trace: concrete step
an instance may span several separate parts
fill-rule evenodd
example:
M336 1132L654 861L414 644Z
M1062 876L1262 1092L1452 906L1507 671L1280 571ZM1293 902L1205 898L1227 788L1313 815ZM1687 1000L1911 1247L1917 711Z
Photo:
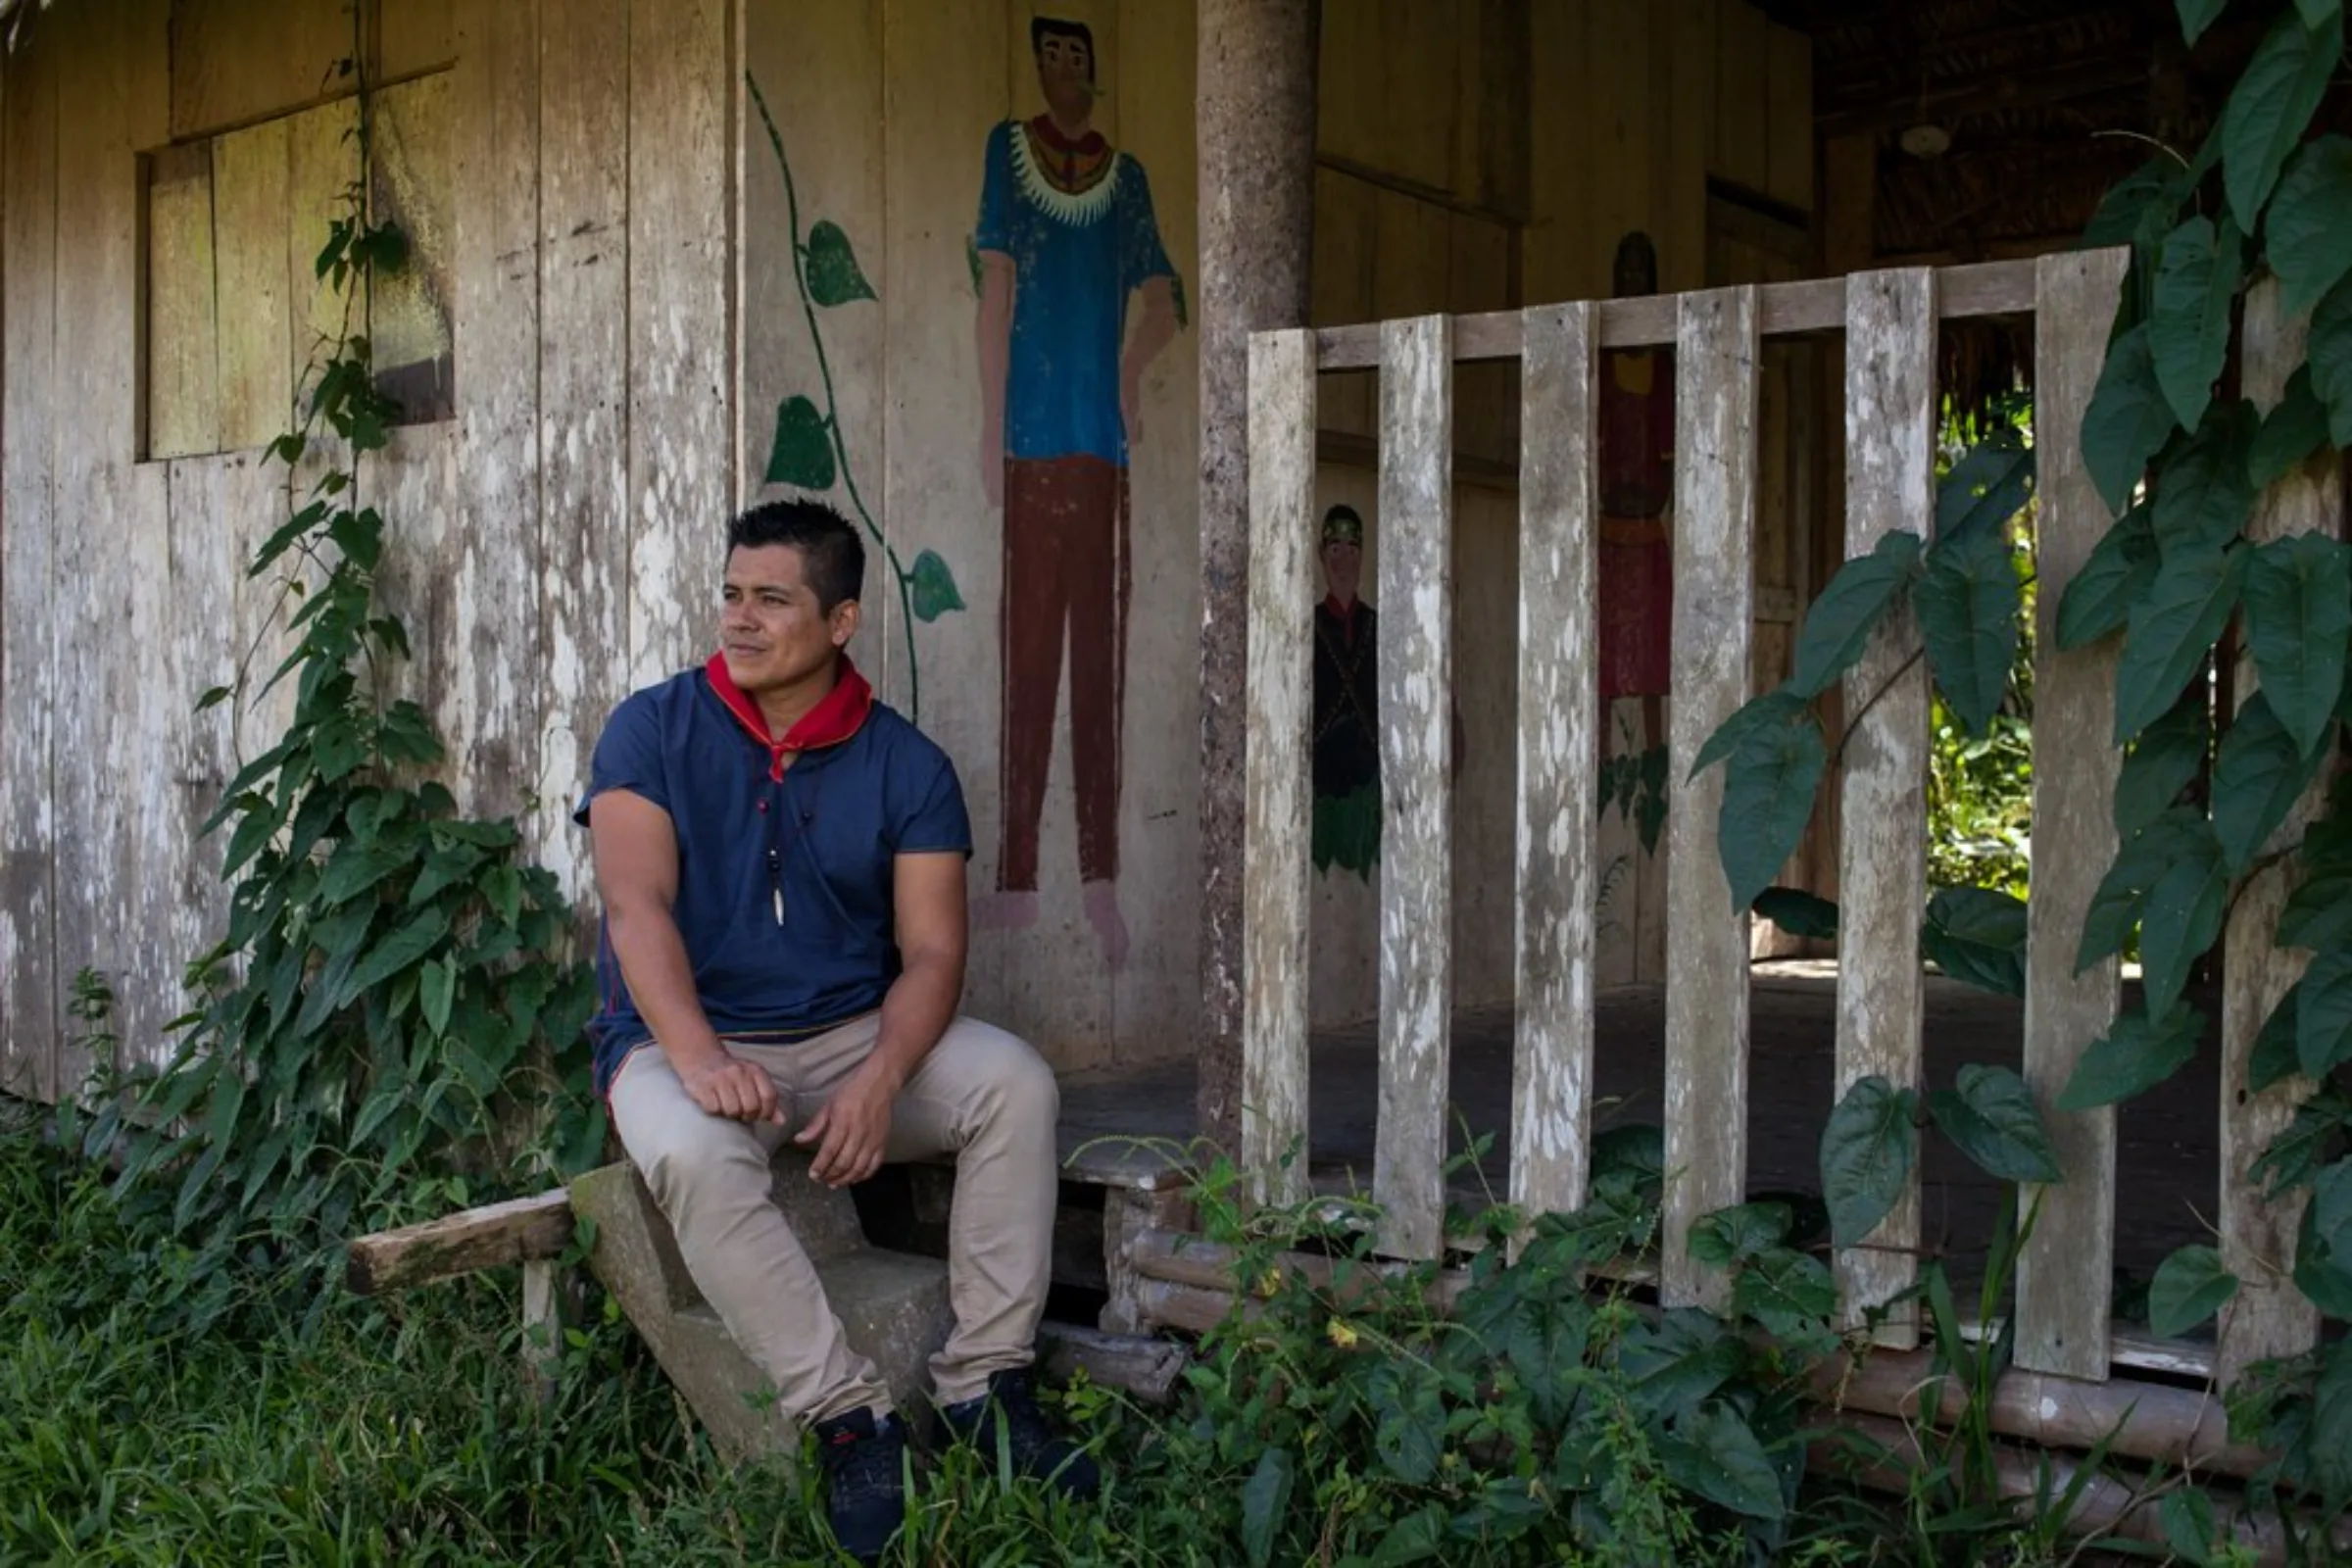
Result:
M761 1452L791 1456L798 1452L797 1436L773 1406L773 1387L737 1346L688 1275L667 1222L635 1169L623 1161L589 1172L569 1185L572 1209L596 1223L589 1267L612 1294L721 1452L735 1459ZM811 1259L852 1347L872 1359L903 1412L916 1413L927 1391L929 1359L954 1326L944 1262L868 1245L848 1193L828 1190L809 1177L808 1155L788 1147L775 1160L775 1197Z

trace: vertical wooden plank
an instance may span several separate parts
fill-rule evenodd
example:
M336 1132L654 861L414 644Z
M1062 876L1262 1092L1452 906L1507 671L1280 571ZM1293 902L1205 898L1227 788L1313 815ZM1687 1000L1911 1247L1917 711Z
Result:
M1452 966L1451 937L1452 457L1451 322L1445 315L1384 322L1381 390L1380 514L1383 530L1377 600L1384 612L1378 678L1381 763L1386 812L1382 844L1380 1085L1374 1186L1383 1213L1379 1244L1389 1255L1433 1259L1442 1250Z
M345 66L354 48L353 0L176 0L172 9L171 88L171 135L183 139L305 107L350 84Z
M2115 1217L2115 1107L2065 1113L2054 1106L2087 1046L2110 1029L2120 1003L2120 959L2111 956L2078 975L2075 961L2084 918L2116 851L2112 802L2122 757L2111 742L2118 638L2068 653L2058 648L2057 613L2066 590L2113 520L2082 460L2081 428L2102 363L2129 253L2112 250L2047 256L2036 263L2035 432L2037 482L2034 821L2039 846L2031 891L2023 1065L2066 1178L2061 1184L2022 1190L2020 1204L2039 1205L2034 1233L2026 1240L2018 1267L2018 1363L2029 1370L2094 1380L2108 1377L2111 1277Z
M364 301L356 287L339 291L318 272L317 260L335 220L349 215L351 189L361 176L357 98L348 98L296 115L285 122L287 164L286 206L279 219L281 255L291 315L289 385L307 407L307 390L330 350L346 331L366 331ZM279 429L285 428L286 414L281 408Z
M171 726L176 832L180 846L175 877L160 878L172 896L168 931L171 951L185 961L227 929L228 890L220 876L227 832L196 836L234 770L234 707L224 703L195 714L194 707L205 690L232 685L237 658L235 603L242 563L236 551L235 520L224 514L225 470L250 461L242 457L197 457L168 464L167 518L172 591L171 619L175 711L184 717Z
M1764 130L1766 161L1765 194L1802 212L1812 208L1814 169L1814 121L1812 97L1812 47L1806 33L1771 22L1766 27L1767 122Z
M465 764L458 772L460 803L490 815L523 811L538 783L537 740L544 691L528 663L541 640L540 448L538 444L540 6L537 0L464 0L459 13L461 58L452 86L456 296L451 326L456 362L465 368L458 391L453 521L450 634L439 715ZM558 799L540 808L567 819L570 805Z
M2225 977L2220 1122L2222 1263L2241 1281L2237 1296L2224 1308L2219 1329L2217 1376L2229 1388L2254 1361L2304 1351L2319 1338L2319 1310L2292 1279L2297 1235L2311 1193L2303 1187L2273 1200L2251 1169L2317 1087L2298 1073L2257 1094L2229 1092L2247 1083L2251 1054L2263 1024L2312 959L2308 949L2281 949L2276 942L2277 921L2292 889L2285 865L2271 864L2253 874L2233 905L2224 939ZM2280 313L2278 280L2269 276L2249 290L2244 309L2244 391L2266 414L2282 398L2288 373L2305 360L2310 316L2287 318ZM2324 449L2322 455L2279 479L2263 497L2248 530L2249 539L2265 541L2302 532L2336 533L2343 514L2343 476L2337 454ZM2320 811L2340 761L2327 763L2265 850L2294 843ZM2260 686L2248 656L2237 665L2235 691L2240 708Z
M162 150L151 159L149 188L147 457L161 459L214 451L219 443L218 354L215 307L214 201L211 149L202 144Z
M1923 1089L1924 985L1918 926L1926 896L1926 776L1929 690L1918 620L1906 603L1884 620L1842 684L1847 711L1860 715L1843 748L1840 931L1834 1091L1839 1100L1862 1078L1878 1075L1898 1091ZM1847 379L1845 557L1864 557L1896 530L1932 538L1935 512L1936 276L1929 269L1853 273L1846 284ZM1920 1178L1915 1164L1893 1208L1872 1233L1835 1257L1844 1325L1854 1326L1911 1285L1920 1236ZM1879 1342L1910 1348L1918 1340L1915 1302L1892 1308L1878 1332Z
M1718 70L1714 153L1709 172L1750 191L1764 193L1769 181L1767 86L1769 20L1750 0L1719 0L1716 37Z
M1311 329L1254 333L1250 344L1250 488L1251 523L1248 636L1249 707L1246 751L1242 1158L1256 1192L1271 1202L1290 1203L1306 1197L1308 1079L1309 757L1312 710L1312 608L1314 604L1315 404L1314 337Z
M1718 65L1715 48L1715 7L1712 0L1670 0L1667 43L1672 59L1669 99L1666 105L1670 180L1656 235L1661 288L1677 292L1706 285L1706 173L1713 143Z
M539 450L544 470L543 516L548 526L539 581L543 607L538 686L547 704L540 743L540 791L552 808L534 824L537 853L575 901L590 891L584 837L566 817L585 787L591 751L611 710L629 690L628 260L631 244L625 160L613 154L628 138L631 94L628 0L566 0L543 8L539 87Z
M1379 248L1375 239L1379 205L1375 188L1353 175L1318 168L1315 177L1315 244L1312 265L1311 321L1318 326L1362 322L1378 318L1372 304ZM1378 433L1372 405L1375 376L1362 372L1341 372L1329 376L1318 397L1318 421L1324 429L1370 437Z
M54 343L57 244L58 53L52 38L10 61L1 112L5 126L5 266L0 266L0 328L5 338L5 387L0 393L0 589L6 609L0 619L0 793L5 854L0 859L0 1089L45 1102L56 1101L54 831L50 767L56 683L51 626L53 617L54 447L57 403Z
M725 519L733 503L736 371L732 241L737 129L733 6L725 0L632 0L630 12L628 331L630 506L629 685L647 685L692 663L711 640Z
M213 144L213 187L215 196L220 442L224 451L263 446L286 428L291 405L290 368L295 315L289 288L288 170L288 121L276 120L216 138Z
M1598 872L1595 802L1599 716L1596 679L1588 652L1595 638L1597 566L1596 424L1598 355L1597 309L1589 303L1524 311L1522 448L1520 488L1516 973L1510 1200L1527 1217L1573 1210L1585 1201L1592 1115L1593 971Z
M1726 1278L1690 1258L1690 1227L1707 1212L1741 1201L1747 1162L1748 913L1733 908L1720 858L1718 820L1724 786L1720 767L1691 780L1686 766L1673 769L1668 815L1668 879L1665 1129L1667 1183L1662 1247L1662 1297L1668 1305L1719 1305L1729 1294ZM1748 696L1753 621L1752 543L1755 513L1758 314L1753 286L1684 295L1678 306L1676 448L1674 569L1670 754L1690 759Z
M1530 113L1530 200L1532 222L1522 237L1526 296L1537 301L1598 297L1584 266L1592 159L1589 155L1592 112L1581 86L1533 92ZM1531 71L1537 82L1581 84L1587 47L1588 6L1561 3L1535 6L1531 18ZM1334 14L1345 14L1347 7L1326 7L1326 28Z

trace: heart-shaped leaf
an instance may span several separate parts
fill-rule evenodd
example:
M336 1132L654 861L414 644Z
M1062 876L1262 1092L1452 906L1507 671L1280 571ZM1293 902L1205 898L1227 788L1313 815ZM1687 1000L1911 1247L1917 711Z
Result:
M830 423L808 397L796 395L780 403L764 481L819 493L831 489L837 474Z
M2305 755L2273 711L2267 689L2255 692L2222 739L2215 763L2213 827L2225 867L2233 874L2245 870L2316 776L2322 757L2318 750Z
M2245 632L2268 704L2301 755L2317 754L2344 689L2347 656L2352 653L2352 546L2314 531L2274 540L2256 551L2248 568L2244 594Z
M835 222L821 220L811 226L807 247L807 278L810 298L818 307L834 307L859 299L872 300L878 298L858 265L849 237Z
M2203 692L2190 692L2138 736L2120 769L2113 799L2113 819L2120 839L2127 840L2176 806L2183 789L2199 774L2207 759L2210 740L2207 706Z
M2013 439L1977 445L1952 466L1938 484L1936 538L1946 543L1978 532L1996 529L2013 517L2025 505L2033 489L2035 471L2034 451Z
M2341 15L2328 17L2317 28L2306 24L2300 14L2282 13L2255 51L2231 92L2223 116L2224 182L2230 208L2241 231L2252 233L2288 155L2301 140L2345 51Z
M2352 1158L2337 1160L2318 1174L2299 1233L2293 1278L2298 1289L2328 1316L2352 1320ZM2352 1430L2346 1430L2339 1441L2352 1445Z
M2304 1075L2317 1081L2352 1056L2352 951L2340 948L2318 954L2298 984L2296 1027L2297 1055Z
M2177 7L2185 42L2193 47L2204 32L2220 16L2226 8L2228 0L2177 0Z
M2195 959L2209 949L2219 936L2227 912L2230 876L2218 843L2207 833L2177 858L2150 890L2141 911L2140 939L2145 1005L2159 1014L2180 997Z
M2352 139L2331 132L2298 148L2284 168L2266 219L2266 259L2281 280L2280 311L2290 318L2309 309L2352 269Z
M2022 593L2010 545L2003 530L1991 529L1969 534L1957 541L1940 541L1929 554L1927 569L1915 595L1919 619L1933 675L1955 715L1970 734L1984 734L2004 699L2017 645Z
M1820 1160L1824 1197L1829 1206L1834 1244L1841 1249L1859 1244L1886 1218L1906 1190L1917 1155L1916 1092L1895 1089L1883 1076L1873 1074L1857 1080L1833 1110L1820 1140Z
M1929 1096L1929 1111L1938 1127L1980 1168L2002 1181L2052 1184L2063 1179L2063 1170L2044 1129L2031 1090L2013 1069L1999 1065L1970 1064L1959 1068L1956 1091L1936 1091Z
M1746 1422L1728 1402L1710 1401L1679 1422L1673 1435L1658 1441L1656 1449L1662 1467L1673 1484L1735 1513L1757 1519L1778 1520L1785 1515L1786 1505L1779 1474Z
M2111 512L2123 514L2151 458L2160 450L2180 422L2158 380L2147 321L2131 327L2112 344L2083 420L2081 440L2084 465Z
M961 611L967 608L959 593L952 572L945 562L936 552L926 549L918 555L908 572L908 584L912 611L917 619L927 623L950 612Z
M1272 1558L1273 1548L1293 1487L1295 1466L1287 1449L1270 1447L1262 1452L1250 1478L1242 1489L1242 1534L1244 1548L1253 1568L1265 1568Z
M1711 733L1690 769L1687 779L1694 779L1710 765L1732 755L1748 735L1759 728L1791 722L1806 708L1806 700L1785 686L1748 700Z
M1795 723L1756 727L1743 738L1726 769L1725 789L1719 813L1720 855L1735 910L1746 909L1799 847L1828 756L1820 729L1808 713Z
M2152 508L2144 504L2134 507L2106 532L2066 588L2060 602L2057 629L2058 647L2063 651L2075 651L2126 626L2131 610L2152 586L2161 562L2152 527Z
M2238 537L2252 512L2257 495L2248 473L2248 454L2258 424L2248 404L2240 403L2211 411L2190 441L2165 462L2156 484L2152 520L2154 534L2164 559L2225 548Z
M1712 1212L1693 1224L1688 1240L1691 1257L1716 1268L1745 1260L1781 1244L1788 1232L1792 1216L1788 1204L1774 1201L1755 1201Z
M2023 998L2028 925L2026 903L1994 889L1963 887L1940 890L1930 901L1922 931L1922 953L1953 980L1999 995Z
M1814 894L1791 888L1775 886L1758 895L1751 906L1752 913L1770 921L1784 933L1798 937L1835 940L1838 929L1838 909L1837 905Z
M2165 1338L2177 1338L2213 1317L2235 1293L2240 1281L2224 1267L2216 1249L2194 1244L2175 1250L2159 1266L2149 1288L2149 1326L2154 1333Z
M2301 986L2299 981L2288 989L2265 1021L2249 1054L2246 1089L2257 1095L2300 1072L2297 1045L2298 1004Z
M2118 672L2114 741L2121 745L2132 740L2173 707L2191 678L2200 671L2238 601L2247 552L2242 549L2166 557L2145 598L2132 608Z
M1788 689L1808 700L1832 685L1860 659L1873 632L1896 603L1917 572L1923 545L1917 535L1900 529L1883 535L1871 554L1846 561L1806 613Z
M2206 1021L2193 1007L2177 1005L2153 1022L2144 1011L2122 1014L2108 1033L2089 1045L2055 1105L2062 1111L2082 1111L2128 1100L2169 1079L2195 1055Z
M2313 392L2328 412L2328 442L2340 449L2352 449L2352 278L2347 278L2330 291L2313 312L2307 342L2307 359Z
M2137 922L2152 891L2180 858L2208 851L2218 858L2218 847L2212 846L2210 824L2195 807L2175 807L2124 842L2095 894L2086 914L2074 971L2080 973L2104 957L2120 952Z
M2295 369L2284 386L2280 402L2268 413L2249 446L2247 457L2248 479L2260 492L2302 464L2328 439L2328 413L2313 388L2312 368L2308 362Z
M2241 242L2237 230L2226 218L2220 228L2200 214L2183 220L2164 241L2154 291L2149 342L2157 380L2176 417L2184 428L2195 429L2203 418L2228 351L2231 302L2241 274Z
M2212 1498L2200 1488L2190 1487L2166 1494L2159 1506L2159 1518L2166 1544L2191 1568L2211 1568L2217 1529Z

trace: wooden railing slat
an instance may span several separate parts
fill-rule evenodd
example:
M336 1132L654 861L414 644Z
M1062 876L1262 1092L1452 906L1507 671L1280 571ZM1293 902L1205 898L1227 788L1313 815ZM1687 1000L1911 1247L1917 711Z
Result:
M1690 779L1689 765L1711 733L1746 700L1750 679L1760 364L1757 289L1747 285L1680 296L1677 336L1671 756L1675 760L1669 805L1665 1128L1666 1183L1661 1291L1668 1305L1722 1305L1729 1294L1725 1277L1689 1256L1688 1234L1697 1217L1742 1200L1747 1139L1748 915L1733 908L1720 858L1718 816L1725 784L1721 767Z
M2250 1171L2317 1086L2298 1073L2255 1095L2232 1092L2247 1082L2252 1048L2268 1015L2308 966L2312 954L2277 946L2276 925L2292 887L2287 866L2274 863L2252 875L2230 911L2225 935L2219 1216L2223 1264L2242 1282L2219 1323L2217 1367L2226 1388L2256 1360L2299 1352L2317 1343L2319 1310L2291 1279L2298 1231L2311 1191L2301 1187L2272 1200ZM2244 393L2266 413L2281 399L2288 374L2304 361L2310 317L2282 318L2276 278L2267 278L2249 290L2244 307ZM2291 471L2265 493L2247 532L2262 542L2305 531L2334 531L2342 514L2341 468L2328 460ZM2326 764L2266 850L2296 839L2322 808L2334 768ZM2233 686L2240 706L2260 687L2252 660L2241 658Z
M1899 1091L1923 1089L1924 986L1919 933L1926 887L1926 797L1929 687L1917 616L1906 602L1887 615L1843 682L1844 712L1855 716L1842 743L1838 887L1840 899L1834 1092L1840 1100L1856 1081L1878 1075ZM1925 268L1854 273L1846 279L1846 494L1844 554L1849 559L1869 555L1889 532L1906 531L1928 541L1935 522L1936 273ZM1920 1178L1916 1162L1894 1206L1868 1237L1835 1257L1843 1320L1849 1328L1902 1293L1914 1280L1920 1233ZM1883 1344L1908 1349L1917 1343L1916 1302L1889 1307L1875 1336Z
M1392 1257L1434 1258L1443 1248L1443 1186L1450 1045L1452 913L1450 730L1452 680L1452 326L1449 317L1431 316L1384 323L1381 397L1380 536L1377 602L1383 612L1378 690L1384 821L1382 846L1380 1084L1374 1177L1375 1200L1384 1211L1378 1245Z
M1588 302L1526 312L1520 493L1516 983L1510 1196L1524 1217L1575 1210L1585 1200L1592 1113L1597 822L1598 698L1595 673L1597 310Z
M1247 656L1249 690L1245 777L1244 959L1242 1157L1260 1198L1278 1203L1296 1202L1307 1195L1309 794L1316 400L1314 333L1296 329L1252 334L1249 351L1250 553Z
M2034 415L2037 482L2034 818L2035 850L2030 898L2024 1069L2066 1177L2062 1183L2021 1191L2021 1205L2038 1205L2019 1262L2017 1360L2026 1369L2103 1382L2109 1374L2116 1150L2114 1108L2063 1113L2054 1106L2086 1047L2110 1028L2119 1008L2120 963L2112 956L2078 975L2075 960L2086 912L2116 851L2112 800L2122 758L2112 742L2118 640L2062 654L2058 649L2057 615L2064 594L2112 521L2082 461L2081 429L2101 367L2129 253L2109 250L2046 257L2038 263Z

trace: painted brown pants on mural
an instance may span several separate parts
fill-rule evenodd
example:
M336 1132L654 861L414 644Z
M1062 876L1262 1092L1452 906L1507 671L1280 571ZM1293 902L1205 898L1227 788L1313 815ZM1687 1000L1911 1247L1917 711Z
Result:
M1070 727L1081 881L1109 882L1117 877L1117 822L1121 786L1124 664L1131 585L1128 472L1102 458L1073 456L1050 459L1007 458L1004 495L1002 664L1004 685L1001 759L1002 833L997 880L1000 891L1034 892L1038 888L1040 825L1051 759L1065 639L1070 662Z

